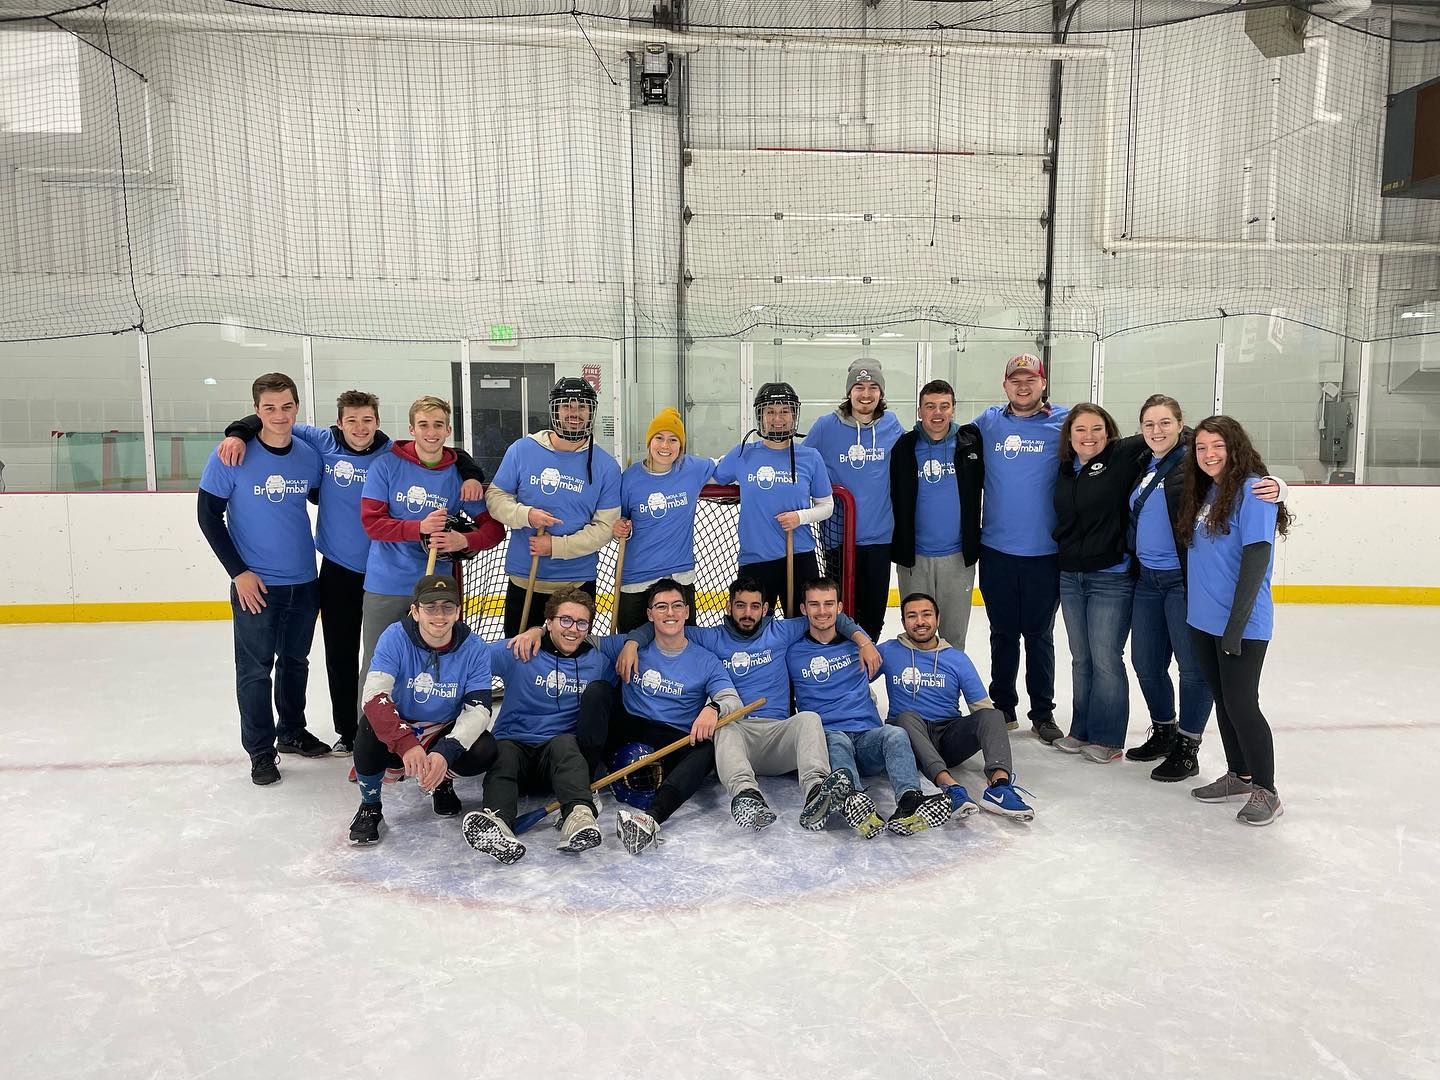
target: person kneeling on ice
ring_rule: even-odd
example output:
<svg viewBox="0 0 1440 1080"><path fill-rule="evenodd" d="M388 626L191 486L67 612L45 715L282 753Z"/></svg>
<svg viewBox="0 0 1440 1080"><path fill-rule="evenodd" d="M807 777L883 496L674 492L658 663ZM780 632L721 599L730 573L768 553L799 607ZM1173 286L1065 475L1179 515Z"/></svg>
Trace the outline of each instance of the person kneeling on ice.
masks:
<svg viewBox="0 0 1440 1080"><path fill-rule="evenodd" d="M924 775L947 795L952 811L964 817L976 812L976 804L949 771L978 752L983 753L987 785L979 805L992 812L1023 821L1033 820L1034 813L1012 782L1012 758L1005 715L990 702L982 680L969 658L938 635L940 607L932 595L916 592L905 597L900 606L905 633L879 647L889 703L888 723L905 731ZM962 698L970 708L969 716L958 713Z"/></svg>
<svg viewBox="0 0 1440 1080"><path fill-rule="evenodd" d="M802 594L810 630L787 651L787 661L797 709L818 712L824 725L831 768L848 772L854 790L841 805L846 822L867 839L885 829L901 836L943 824L952 813L949 798L942 794L923 796L914 753L903 730L883 724L869 690L870 677L854 644L840 636L835 625L840 608L838 584L827 577L806 582ZM872 799L865 792L861 777L883 769L888 776L898 805L888 821L882 820Z"/></svg>
<svg viewBox="0 0 1440 1080"><path fill-rule="evenodd" d="M462 807L450 777L478 775L490 768L496 758L491 701L492 677L488 647L459 620L459 592L453 577L438 574L422 577L415 586L409 612L380 635L362 691L362 714L354 748L354 767L362 802L349 827L351 844L376 844L382 819L381 793L387 770L419 779L421 789L431 794L436 815L459 816Z"/></svg>
<svg viewBox="0 0 1440 1080"><path fill-rule="evenodd" d="M821 717L813 712L788 713L792 690L785 662L786 650L810 629L804 618L778 619L768 614L762 584L743 575L730 585L726 618L721 626L686 628L686 639L716 655L744 701L764 698L775 707L731 723L714 733L716 771L731 796L731 816L739 826L760 831L777 819L759 790L756 777L797 773L804 802L799 824L808 829L819 830L826 819L852 792L848 775L841 770L831 771ZM868 635L843 612L837 614L836 629L856 644L869 672L879 672L880 657ZM633 631L617 666L623 677L633 673L639 648L655 638L650 624Z"/></svg>
<svg viewBox="0 0 1440 1080"><path fill-rule="evenodd" d="M585 638L594 620L594 599L581 588L552 593L544 606L545 633L533 655L523 660L513 654L510 641L494 642L490 647L491 667L507 687L493 733L498 743L496 764L485 775L482 810L466 814L463 824L464 837L471 846L505 864L519 861L527 849L514 835L520 787L552 790L562 807L560 851L579 852L598 846L602 838L588 781L604 749L617 676L611 658Z"/></svg>

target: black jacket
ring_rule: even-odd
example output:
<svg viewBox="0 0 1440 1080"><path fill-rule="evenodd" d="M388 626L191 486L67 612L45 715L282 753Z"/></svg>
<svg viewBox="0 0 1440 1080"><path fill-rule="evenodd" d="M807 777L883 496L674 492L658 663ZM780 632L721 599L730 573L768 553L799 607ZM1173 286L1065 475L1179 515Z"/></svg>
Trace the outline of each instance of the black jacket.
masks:
<svg viewBox="0 0 1440 1080"><path fill-rule="evenodd" d="M1052 535L1059 546L1059 567L1062 572L1093 572L1103 570L1120 562L1126 556L1130 493L1146 469L1151 453L1142 436L1137 435L1114 441L1076 473L1073 460L1061 462L1054 491L1054 505L1057 523Z"/></svg>
<svg viewBox="0 0 1440 1080"><path fill-rule="evenodd" d="M894 522L890 559L898 565L910 568L915 565L915 516L918 494L916 446L919 436L914 428L901 436L890 452L890 491ZM973 423L958 427L954 463L961 508L960 526L963 558L967 566L975 564L980 550L981 497L984 475L981 432Z"/></svg>

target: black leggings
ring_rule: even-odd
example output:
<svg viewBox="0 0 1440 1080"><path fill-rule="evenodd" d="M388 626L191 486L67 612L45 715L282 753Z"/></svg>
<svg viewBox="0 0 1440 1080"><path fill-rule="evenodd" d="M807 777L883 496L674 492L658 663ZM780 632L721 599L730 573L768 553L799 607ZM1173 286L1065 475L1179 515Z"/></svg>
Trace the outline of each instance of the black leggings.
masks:
<svg viewBox="0 0 1440 1080"><path fill-rule="evenodd" d="M512 637L524 630L541 626L544 621L544 610L550 594L534 592L527 622L524 627L520 626L521 617L524 612L526 588L513 582L507 582L503 621L503 633L506 638ZM595 595L596 583L592 581L581 583L578 587L589 593L593 599Z"/></svg>
<svg viewBox="0 0 1440 1080"><path fill-rule="evenodd" d="M358 776L383 774L387 768L398 769L404 766L400 756L390 751L374 732L367 716L361 718L355 740L353 765ZM475 776L487 771L496 762L497 744L491 732L485 732L459 757L452 770L460 776ZM453 727L453 723L446 726L436 740L446 737Z"/></svg>
<svg viewBox="0 0 1440 1080"><path fill-rule="evenodd" d="M706 740L696 745L683 747L661 760L663 778L649 812L659 822L664 822L699 789L714 771L715 756L713 740ZM623 712L619 726L625 741L638 741L658 750L684 736L687 732L631 713Z"/></svg>
<svg viewBox="0 0 1440 1080"><path fill-rule="evenodd" d="M552 791L561 805L562 820L578 805L588 805L594 809L589 792L589 769L574 734L562 734L540 744L524 744L503 739L497 743L497 759L486 774L483 792L483 807L494 810L509 826L514 827L521 791Z"/></svg>
<svg viewBox="0 0 1440 1080"><path fill-rule="evenodd" d="M359 684L359 659L361 640L364 575L323 557L318 578L320 622L325 648L326 665L334 728L337 735L353 743L356 737Z"/></svg>
<svg viewBox="0 0 1440 1080"><path fill-rule="evenodd" d="M892 569L891 544L885 543L855 546L853 611L855 620L874 642L879 643L887 613ZM839 582L843 573L843 549L835 548L826 551L827 574ZM842 581L842 600L849 600L843 594Z"/></svg>
<svg viewBox="0 0 1440 1080"><path fill-rule="evenodd" d="M1189 630L1196 664L1213 695L1216 715L1229 770L1241 776L1251 776L1255 784L1274 792L1274 754L1272 732L1258 704L1258 689L1262 668L1269 641L1244 638L1240 656L1225 654L1219 638L1191 626Z"/></svg>
<svg viewBox="0 0 1440 1080"><path fill-rule="evenodd" d="M794 587L797 593L794 606L784 601L787 578L786 559L782 557L778 559L744 565L738 568L737 578L751 577L759 583L772 614L777 614L780 606L784 608L784 613L787 618L795 617L800 614L799 604L803 601L803 596L799 595L806 581L817 578L819 574L817 557L814 550L794 553L793 560Z"/></svg>

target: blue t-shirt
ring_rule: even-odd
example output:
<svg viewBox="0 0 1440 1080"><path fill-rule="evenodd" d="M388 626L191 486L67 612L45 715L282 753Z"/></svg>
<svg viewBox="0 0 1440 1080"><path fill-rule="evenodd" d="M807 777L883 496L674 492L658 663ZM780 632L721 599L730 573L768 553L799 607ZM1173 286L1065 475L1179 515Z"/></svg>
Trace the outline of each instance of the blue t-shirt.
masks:
<svg viewBox="0 0 1440 1080"><path fill-rule="evenodd" d="M768 615L753 635L747 638L736 634L727 623L706 628L687 628L687 639L713 653L718 659L744 702L752 702L764 696L766 704L761 711L767 718L788 718L791 689L785 659L787 649L805 635L809 623L805 618L777 619Z"/></svg>
<svg viewBox="0 0 1440 1080"><path fill-rule="evenodd" d="M369 466L362 490L362 498L388 503L390 517L400 520L422 520L437 509L449 510L461 505L459 497L461 481L453 464L438 468L428 468L396 452L394 445ZM425 570L427 556L418 541L377 541L372 541L366 564L364 590L371 593L396 596L410 594ZM453 568L452 560L441 555L437 559L433 573L451 575ZM484 507L467 503L469 511L477 515Z"/></svg>
<svg viewBox="0 0 1440 1080"><path fill-rule="evenodd" d="M810 509L813 500L833 495L831 483L820 455L811 447L794 446L795 474L791 470L791 448L773 449L758 441L733 447L718 464L714 479L720 484L737 484L741 494L739 521L740 566L785 558L785 532L774 518L782 512ZM814 537L810 528L802 526L794 530L793 550L798 553L814 550Z"/></svg>
<svg viewBox="0 0 1440 1080"><path fill-rule="evenodd" d="M1142 566L1156 571L1175 571L1181 568L1167 506L1165 488L1167 482L1178 482L1177 471L1183 466L1183 462L1176 465L1149 496L1141 510L1136 527L1136 554ZM1152 456L1146 473L1131 495L1129 503L1132 509L1141 494L1155 483L1156 471L1159 460Z"/></svg>
<svg viewBox="0 0 1440 1080"><path fill-rule="evenodd" d="M639 461L626 469L621 478L621 515L633 523L633 534L627 542L622 584L639 584L695 570L694 527L700 492L714 474L716 464L709 458L683 455L663 476L650 473Z"/></svg>
<svg viewBox="0 0 1440 1080"><path fill-rule="evenodd" d="M1037 556L1057 553L1058 547L1052 536L1056 522L1053 494L1058 467L1060 429L1069 410L1064 406L1052 406L1048 416L1043 412L1024 417L1010 415L1004 407L992 406L973 421L981 431L985 465L981 544L993 550L1017 556Z"/></svg>
<svg viewBox="0 0 1440 1080"><path fill-rule="evenodd" d="M354 453L342 440L337 439L332 429L295 423L292 435L319 452L323 462L315 545L326 558L357 573L365 573L371 540L363 529L361 517L363 490L370 466L388 452L389 442L371 448L363 453Z"/></svg>
<svg viewBox="0 0 1440 1080"><path fill-rule="evenodd" d="M621 472L613 457L600 448L588 446L576 451L556 451L527 436L509 446L493 479L494 486L513 495L520 504L545 510L561 520L559 524L546 528L550 536L569 536L588 526L598 511L617 509L621 504ZM538 561L537 580L587 582L597 578L598 552L565 560L543 555ZM528 526L511 529L505 565L507 575L528 577L530 565L529 539L536 531Z"/></svg>
<svg viewBox="0 0 1440 1080"><path fill-rule="evenodd" d="M953 430L942 442L932 442L922 430L917 436L914 453L917 478L917 496L915 514L915 548L917 556L937 558L952 555L962 550L961 523L962 512L955 466L956 434Z"/></svg>
<svg viewBox="0 0 1440 1080"><path fill-rule="evenodd" d="M633 715L651 719L681 731L689 731L701 709L718 694L735 689L715 654L689 641L687 647L675 656L668 656L654 644L640 647L635 677L622 685L622 701L627 711ZM599 640L601 651L608 653L611 645L617 642L616 651L625 644L626 638L617 635Z"/></svg>
<svg viewBox="0 0 1440 1080"><path fill-rule="evenodd" d="M889 704L888 718L892 723L903 711L913 711L929 722L940 722L963 714L959 701L974 702L988 697L985 686L972 662L963 651L950 647L929 651L914 649L898 640L889 640L878 646L883 662L881 672L887 689Z"/></svg>
<svg viewBox="0 0 1440 1080"><path fill-rule="evenodd" d="M1241 565L1243 548L1251 543L1264 542L1271 544L1270 558L1262 585L1242 635L1245 639L1270 640L1273 628L1273 601L1271 593L1271 578L1274 560L1274 540L1279 505L1262 501L1253 494L1252 487L1262 478L1253 475L1245 480L1245 490L1230 518L1229 532L1211 538L1205 525L1215 492L1213 486L1197 520L1187 559L1187 621L1189 625L1217 637L1223 637L1228 622Z"/></svg>
<svg viewBox="0 0 1440 1080"><path fill-rule="evenodd" d="M217 451L212 451L203 471L199 488L227 501L226 522L233 543L249 569L267 585L295 585L316 579L315 547L307 504L309 490L321 484L321 456L304 443L292 440L287 451L277 454L256 438L239 466L226 466L220 460Z"/></svg>
<svg viewBox="0 0 1440 1080"><path fill-rule="evenodd" d="M880 726L881 719L869 692L869 679L859 658L858 646L840 637L828 644L820 644L807 634L788 649L786 658L797 710L818 712L826 730L857 732Z"/></svg>
<svg viewBox="0 0 1440 1080"><path fill-rule="evenodd" d="M889 480L889 454L905 430L896 415L888 410L872 424L863 428L832 411L818 418L800 444L815 450L820 454L832 484L844 487L851 492L856 504L856 545L889 544L892 538L893 520Z"/></svg>
<svg viewBox="0 0 1440 1080"><path fill-rule="evenodd" d="M391 696L401 718L418 737L428 727L453 721L461 714L467 696L480 693L489 694L492 684L490 656L486 643L474 634L467 633L458 645L441 654L416 646L402 621L390 624L380 635L369 670L387 673L396 679Z"/></svg>
<svg viewBox="0 0 1440 1080"><path fill-rule="evenodd" d="M561 734L574 733L577 724L580 698L591 681L603 681L614 685L618 679L614 667L614 659L597 648L583 648L575 655L561 656L541 648L528 662L519 661L511 652L505 640L489 644L491 670L504 682L505 694L493 731L494 738L537 746Z"/></svg>

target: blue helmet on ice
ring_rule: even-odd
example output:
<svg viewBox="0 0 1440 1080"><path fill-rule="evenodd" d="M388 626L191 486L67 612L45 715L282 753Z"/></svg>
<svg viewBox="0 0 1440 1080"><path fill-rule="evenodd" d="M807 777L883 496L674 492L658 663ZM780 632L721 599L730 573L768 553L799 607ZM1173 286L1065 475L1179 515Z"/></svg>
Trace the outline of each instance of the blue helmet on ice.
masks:
<svg viewBox="0 0 1440 1080"><path fill-rule="evenodd" d="M648 810L663 779L663 771L659 762L654 762L633 772L611 784L611 793L617 799L641 810ZM619 747L610 759L610 772L618 771L654 752L654 747L638 742L630 742Z"/></svg>

